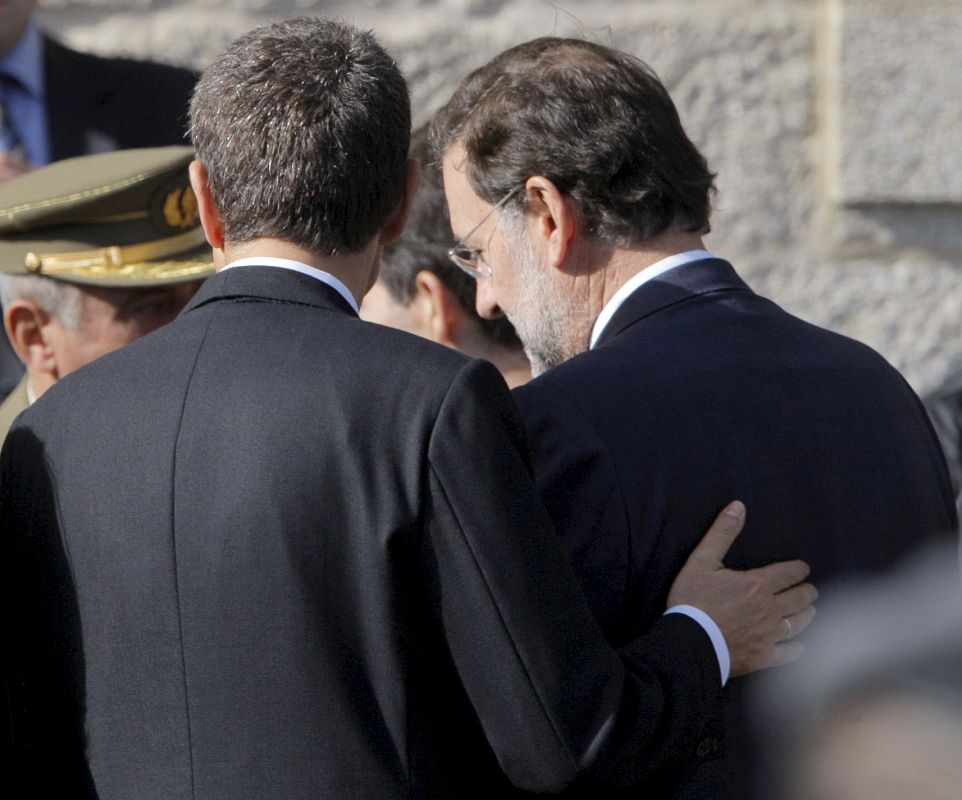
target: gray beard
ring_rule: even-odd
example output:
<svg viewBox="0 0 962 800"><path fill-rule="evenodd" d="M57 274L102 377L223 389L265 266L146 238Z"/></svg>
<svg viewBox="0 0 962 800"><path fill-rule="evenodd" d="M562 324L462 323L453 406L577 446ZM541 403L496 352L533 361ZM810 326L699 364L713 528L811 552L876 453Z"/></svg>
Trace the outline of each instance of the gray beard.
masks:
<svg viewBox="0 0 962 800"><path fill-rule="evenodd" d="M524 351L530 363L532 376L536 377L567 360L559 341L561 334L553 318L546 314L536 314L534 315L523 315L523 319L515 315L508 315L522 343Z"/></svg>
<svg viewBox="0 0 962 800"><path fill-rule="evenodd" d="M588 348L578 344L580 327L572 311L570 298L556 295L548 279L547 268L539 261L524 232L515 237L517 244L517 257L514 265L520 286L517 309L507 317L513 324L530 362L533 376L538 376Z"/></svg>

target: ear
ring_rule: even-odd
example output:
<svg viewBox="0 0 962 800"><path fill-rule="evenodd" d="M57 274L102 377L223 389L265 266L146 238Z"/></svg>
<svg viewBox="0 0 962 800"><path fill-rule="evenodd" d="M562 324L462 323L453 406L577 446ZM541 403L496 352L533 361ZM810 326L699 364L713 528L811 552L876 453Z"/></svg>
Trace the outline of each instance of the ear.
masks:
<svg viewBox="0 0 962 800"><path fill-rule="evenodd" d="M27 299L18 299L10 303L4 311L4 326L14 352L31 373L46 373L57 378L57 367L54 349L47 335L47 327L51 320L50 316L34 301Z"/></svg>
<svg viewBox="0 0 962 800"><path fill-rule="evenodd" d="M415 159L408 159L405 181L401 198L395 210L381 231L378 242L382 246L394 241L400 237L408 220L415 196L421 180L421 170L420 163Z"/></svg>
<svg viewBox="0 0 962 800"><path fill-rule="evenodd" d="M526 181L525 188L527 196L526 222L530 240L544 263L556 269L562 270L573 246L578 227L578 221L573 202L569 196L559 190L552 181L542 176L533 176Z"/></svg>
<svg viewBox="0 0 962 800"><path fill-rule="evenodd" d="M460 350L462 332L465 312L455 293L433 272L423 269L415 276L416 293L414 301L426 329L430 330L430 338L439 343Z"/></svg>
<svg viewBox="0 0 962 800"><path fill-rule="evenodd" d="M221 214L214 200L205 165L197 160L193 160L189 166L190 183L197 201L200 219L208 242L214 250L224 250L224 241Z"/></svg>

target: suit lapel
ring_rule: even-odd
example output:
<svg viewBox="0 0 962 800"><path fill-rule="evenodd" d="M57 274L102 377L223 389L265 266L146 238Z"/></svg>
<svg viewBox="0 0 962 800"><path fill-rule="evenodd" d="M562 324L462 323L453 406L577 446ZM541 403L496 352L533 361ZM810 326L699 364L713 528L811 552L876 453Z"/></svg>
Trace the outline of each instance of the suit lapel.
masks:
<svg viewBox="0 0 962 800"><path fill-rule="evenodd" d="M109 133L118 113L126 113L124 108L117 109L116 88L106 81L97 59L69 49L49 37L44 37L44 55L48 126L52 159L56 161L87 154L118 149L119 143Z"/></svg>
<svg viewBox="0 0 962 800"><path fill-rule="evenodd" d="M595 347L600 346L637 322L668 307L701 295L721 291L751 291L729 263L721 259L704 259L675 268L644 284L628 297L614 315L599 337Z"/></svg>
<svg viewBox="0 0 962 800"><path fill-rule="evenodd" d="M76 134L76 127L82 124L83 108L89 106L89 76L75 74L77 65L71 63L71 51L48 37L44 37L43 44L48 126L51 156L54 162L83 154L83 137Z"/></svg>
<svg viewBox="0 0 962 800"><path fill-rule="evenodd" d="M313 277L283 268L263 266L239 266L215 274L206 281L185 308L183 314L209 303L224 300L259 300L307 305L357 316L350 304L332 287Z"/></svg>

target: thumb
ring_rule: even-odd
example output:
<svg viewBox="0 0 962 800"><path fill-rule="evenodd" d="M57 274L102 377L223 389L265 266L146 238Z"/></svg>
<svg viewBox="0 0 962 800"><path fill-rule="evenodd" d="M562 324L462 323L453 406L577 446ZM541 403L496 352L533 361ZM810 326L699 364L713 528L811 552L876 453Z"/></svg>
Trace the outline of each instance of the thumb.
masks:
<svg viewBox="0 0 962 800"><path fill-rule="evenodd" d="M701 541L691 553L690 559L706 560L717 562L720 566L743 527L745 519L746 511L744 504L739 501L733 501L720 512Z"/></svg>

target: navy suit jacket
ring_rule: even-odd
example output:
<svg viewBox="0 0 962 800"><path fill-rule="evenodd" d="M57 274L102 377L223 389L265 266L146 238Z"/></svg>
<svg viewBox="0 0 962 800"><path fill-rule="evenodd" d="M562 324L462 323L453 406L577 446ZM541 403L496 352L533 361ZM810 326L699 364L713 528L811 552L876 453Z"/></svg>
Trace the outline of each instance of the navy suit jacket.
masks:
<svg viewBox="0 0 962 800"><path fill-rule="evenodd" d="M883 569L930 538L949 535L957 527L953 499L943 457L919 400L895 369L869 347L797 319L750 290L727 262L714 258L679 267L640 287L615 314L595 347L514 391L529 432L539 489L599 622L613 644L628 641L660 617L674 576L713 517L730 499L741 499L748 505L747 525L731 551L728 566L743 568L791 558L803 558L812 566L812 580L823 589L835 579ZM745 771L739 700L729 702L728 757L687 776L677 796L745 798L747 789L738 779ZM678 777L666 775L659 794L667 796ZM732 694L743 692L743 679L734 681Z"/></svg>
<svg viewBox="0 0 962 800"><path fill-rule="evenodd" d="M105 57L75 51L46 36L44 42L48 122L52 157L55 161L105 149L120 149L187 144L188 110L191 93L198 75L187 69L154 62Z"/></svg>

